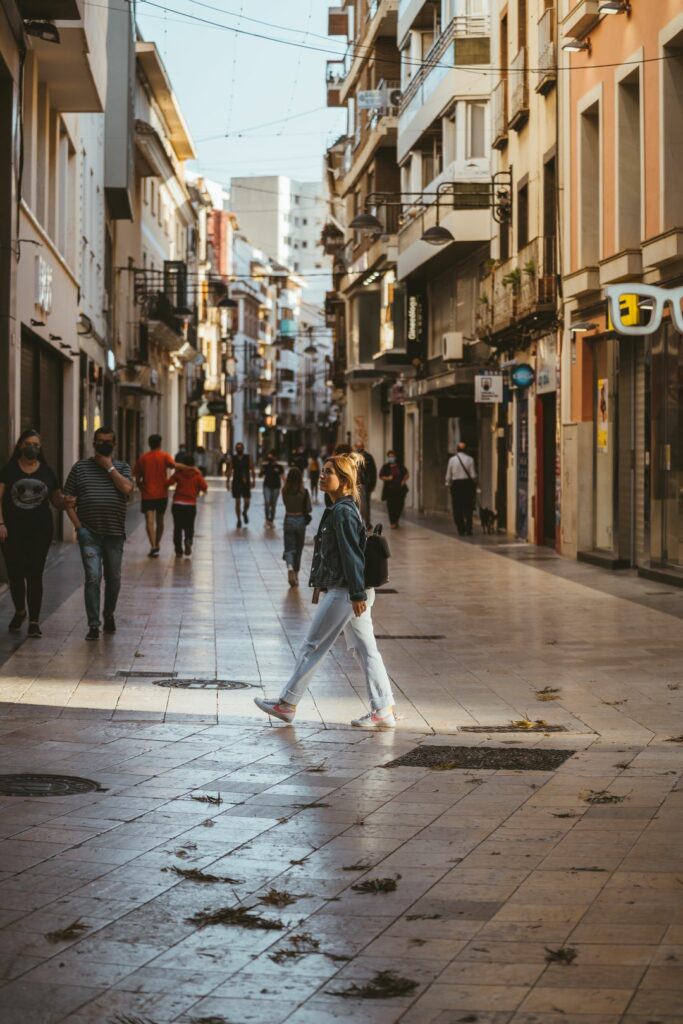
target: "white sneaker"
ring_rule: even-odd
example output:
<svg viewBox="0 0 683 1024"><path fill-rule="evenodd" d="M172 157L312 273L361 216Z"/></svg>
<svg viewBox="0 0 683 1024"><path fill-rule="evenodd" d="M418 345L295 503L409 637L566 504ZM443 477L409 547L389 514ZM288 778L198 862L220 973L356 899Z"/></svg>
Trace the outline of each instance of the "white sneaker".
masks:
<svg viewBox="0 0 683 1024"><path fill-rule="evenodd" d="M259 698L254 698L254 702L256 706L270 716L287 723L292 723L296 712L285 708L276 700L267 700Z"/></svg>
<svg viewBox="0 0 683 1024"><path fill-rule="evenodd" d="M351 721L351 726L366 729L392 729L396 727L396 720L395 716L391 711L389 714L382 716L377 712L371 712Z"/></svg>

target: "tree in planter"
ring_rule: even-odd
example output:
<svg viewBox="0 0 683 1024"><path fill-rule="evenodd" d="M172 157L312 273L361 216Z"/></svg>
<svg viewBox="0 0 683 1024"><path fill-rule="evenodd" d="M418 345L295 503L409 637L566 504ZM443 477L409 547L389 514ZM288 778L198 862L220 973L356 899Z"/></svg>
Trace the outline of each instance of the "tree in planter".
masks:
<svg viewBox="0 0 683 1024"><path fill-rule="evenodd" d="M516 295L519 290L521 279L521 272L519 268L515 268L503 277L502 282L505 285L511 288Z"/></svg>

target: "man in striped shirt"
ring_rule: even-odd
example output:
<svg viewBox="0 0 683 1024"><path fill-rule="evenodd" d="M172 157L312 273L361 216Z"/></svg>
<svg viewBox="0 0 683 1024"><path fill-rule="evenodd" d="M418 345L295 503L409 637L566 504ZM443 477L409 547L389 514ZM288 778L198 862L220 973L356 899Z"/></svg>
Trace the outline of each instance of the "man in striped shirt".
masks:
<svg viewBox="0 0 683 1024"><path fill-rule="evenodd" d="M75 508L67 509L67 514L75 527L85 573L84 595L89 629L85 640L96 641L100 635L100 596L102 575L105 581L103 627L105 634L117 631L114 615L120 587L127 501L134 488L130 466L124 462L112 459L115 442L115 433L109 427L100 427L94 433L94 456L75 462L64 486L64 493L76 498Z"/></svg>

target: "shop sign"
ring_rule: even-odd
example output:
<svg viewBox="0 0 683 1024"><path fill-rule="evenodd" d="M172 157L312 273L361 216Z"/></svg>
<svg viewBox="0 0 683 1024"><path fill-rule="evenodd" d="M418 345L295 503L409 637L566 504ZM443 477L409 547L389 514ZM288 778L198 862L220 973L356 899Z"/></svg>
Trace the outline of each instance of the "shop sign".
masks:
<svg viewBox="0 0 683 1024"><path fill-rule="evenodd" d="M475 377L475 403L487 404L498 403L502 403L504 387L503 382L503 376L500 374L477 374Z"/></svg>
<svg viewBox="0 0 683 1024"><path fill-rule="evenodd" d="M200 430L204 433L214 433L216 430L216 416L207 415L201 417L199 420L199 424Z"/></svg>
<svg viewBox="0 0 683 1024"><path fill-rule="evenodd" d="M208 407L211 414L218 415L223 415L227 412L226 398L220 398L222 399L209 400Z"/></svg>
<svg viewBox="0 0 683 1024"><path fill-rule="evenodd" d="M554 336L548 336L541 339L538 344L536 378L536 394L548 393L557 391L558 363L557 344Z"/></svg>
<svg viewBox="0 0 683 1024"><path fill-rule="evenodd" d="M609 387L607 378L600 378L597 382L597 423L596 442L597 452L608 453L609 433Z"/></svg>
<svg viewBox="0 0 683 1024"><path fill-rule="evenodd" d="M53 289L53 269L42 256L38 255L35 258L35 294L34 298L35 304L40 310L42 314L47 316L52 311Z"/></svg>
<svg viewBox="0 0 683 1024"><path fill-rule="evenodd" d="M658 286L636 283L625 283L606 286L610 329L628 336L654 335L661 325L665 306L669 305L672 321L677 331L683 334L683 309L681 303L683 296L683 288L666 289ZM650 312L648 322L644 324L639 323L641 310L648 308Z"/></svg>
<svg viewBox="0 0 683 1024"><path fill-rule="evenodd" d="M520 388L528 388L534 382L535 376L534 370L530 364L526 363L522 363L513 368L511 374L511 379L513 386Z"/></svg>

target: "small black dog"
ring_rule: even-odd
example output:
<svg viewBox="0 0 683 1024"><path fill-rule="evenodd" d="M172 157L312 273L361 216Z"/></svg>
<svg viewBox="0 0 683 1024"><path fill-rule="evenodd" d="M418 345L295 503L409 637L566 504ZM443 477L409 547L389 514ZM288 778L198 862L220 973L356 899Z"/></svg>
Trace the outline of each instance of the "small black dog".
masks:
<svg viewBox="0 0 683 1024"><path fill-rule="evenodd" d="M491 509L485 507L479 506L479 517L481 526L484 532L491 535L495 533L496 527L496 521L498 517L498 513Z"/></svg>

